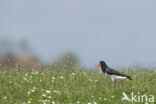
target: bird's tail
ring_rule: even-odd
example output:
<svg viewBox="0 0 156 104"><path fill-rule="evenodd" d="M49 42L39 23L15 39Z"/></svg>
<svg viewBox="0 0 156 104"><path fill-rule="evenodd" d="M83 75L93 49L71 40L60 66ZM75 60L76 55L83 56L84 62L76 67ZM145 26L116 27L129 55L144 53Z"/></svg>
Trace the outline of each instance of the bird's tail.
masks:
<svg viewBox="0 0 156 104"><path fill-rule="evenodd" d="M125 76L128 78L126 79L133 80L130 76Z"/></svg>

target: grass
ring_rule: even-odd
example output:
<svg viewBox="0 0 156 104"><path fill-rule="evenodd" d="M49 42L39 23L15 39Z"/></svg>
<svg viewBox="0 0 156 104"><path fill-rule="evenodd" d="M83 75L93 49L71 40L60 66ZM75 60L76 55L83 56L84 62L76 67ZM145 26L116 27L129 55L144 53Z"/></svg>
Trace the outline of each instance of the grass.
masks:
<svg viewBox="0 0 156 104"><path fill-rule="evenodd" d="M14 69L16 70L1 70L0 73L0 104L132 104L132 102L127 101L121 101L122 97L123 97L122 93L124 92L130 97L132 92L138 96L136 97L143 95L148 95L146 96L152 95L156 97L156 72L154 71L132 72L125 73L132 76L134 80L133 81L123 80L118 80L116 81L114 86L113 87L111 79L106 76L102 73L97 72L93 71L61 71L43 70L39 71L31 70L18 70ZM146 103L145 99L144 98L144 103ZM137 102L133 102L135 104L135 103L139 104ZM154 104L154 101L153 103L150 104Z"/></svg>

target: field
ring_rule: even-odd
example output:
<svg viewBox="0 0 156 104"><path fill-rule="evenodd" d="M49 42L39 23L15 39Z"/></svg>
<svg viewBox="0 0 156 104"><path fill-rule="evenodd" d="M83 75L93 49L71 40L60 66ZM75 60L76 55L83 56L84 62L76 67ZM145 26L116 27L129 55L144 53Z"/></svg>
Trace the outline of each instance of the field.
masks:
<svg viewBox="0 0 156 104"><path fill-rule="evenodd" d="M106 76L102 73L95 71L84 71L80 70L74 71L62 71L42 70L38 71L32 70L19 70L13 69L15 70L0 70L0 104L133 104L156 104L156 71L129 72L125 72L126 74L131 75L134 80L133 81L125 80L117 80L113 86L112 83L111 79ZM126 93L130 99L132 93L136 95L136 99L133 101L122 100L123 94L124 93ZM142 95L146 95L146 97L142 99ZM152 96L155 97L154 102L152 102L153 100ZM140 102L143 101L143 103Z"/></svg>

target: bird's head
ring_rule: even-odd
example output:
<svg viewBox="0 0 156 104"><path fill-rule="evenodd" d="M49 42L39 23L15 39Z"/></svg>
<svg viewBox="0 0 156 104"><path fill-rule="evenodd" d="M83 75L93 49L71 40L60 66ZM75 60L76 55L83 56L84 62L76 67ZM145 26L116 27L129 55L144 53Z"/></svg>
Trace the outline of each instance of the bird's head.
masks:
<svg viewBox="0 0 156 104"><path fill-rule="evenodd" d="M102 66L100 67L104 66L102 67L107 67L106 63L104 61L100 61L98 65L96 67Z"/></svg>

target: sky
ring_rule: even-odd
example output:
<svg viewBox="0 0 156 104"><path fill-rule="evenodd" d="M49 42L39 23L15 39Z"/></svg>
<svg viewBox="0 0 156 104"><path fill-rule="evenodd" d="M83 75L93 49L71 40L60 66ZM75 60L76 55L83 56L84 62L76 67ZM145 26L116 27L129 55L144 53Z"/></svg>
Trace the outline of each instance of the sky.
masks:
<svg viewBox="0 0 156 104"><path fill-rule="evenodd" d="M131 65L141 64L143 65L155 62L156 60L156 12L156 1L154 0L0 0L0 39L8 38L17 41L24 39L29 41L34 50L42 59L46 61L51 60L56 58L65 52L70 51L75 52L78 56L82 65L90 67L94 66L101 60L103 60L111 66L123 67L127 67Z"/></svg>

